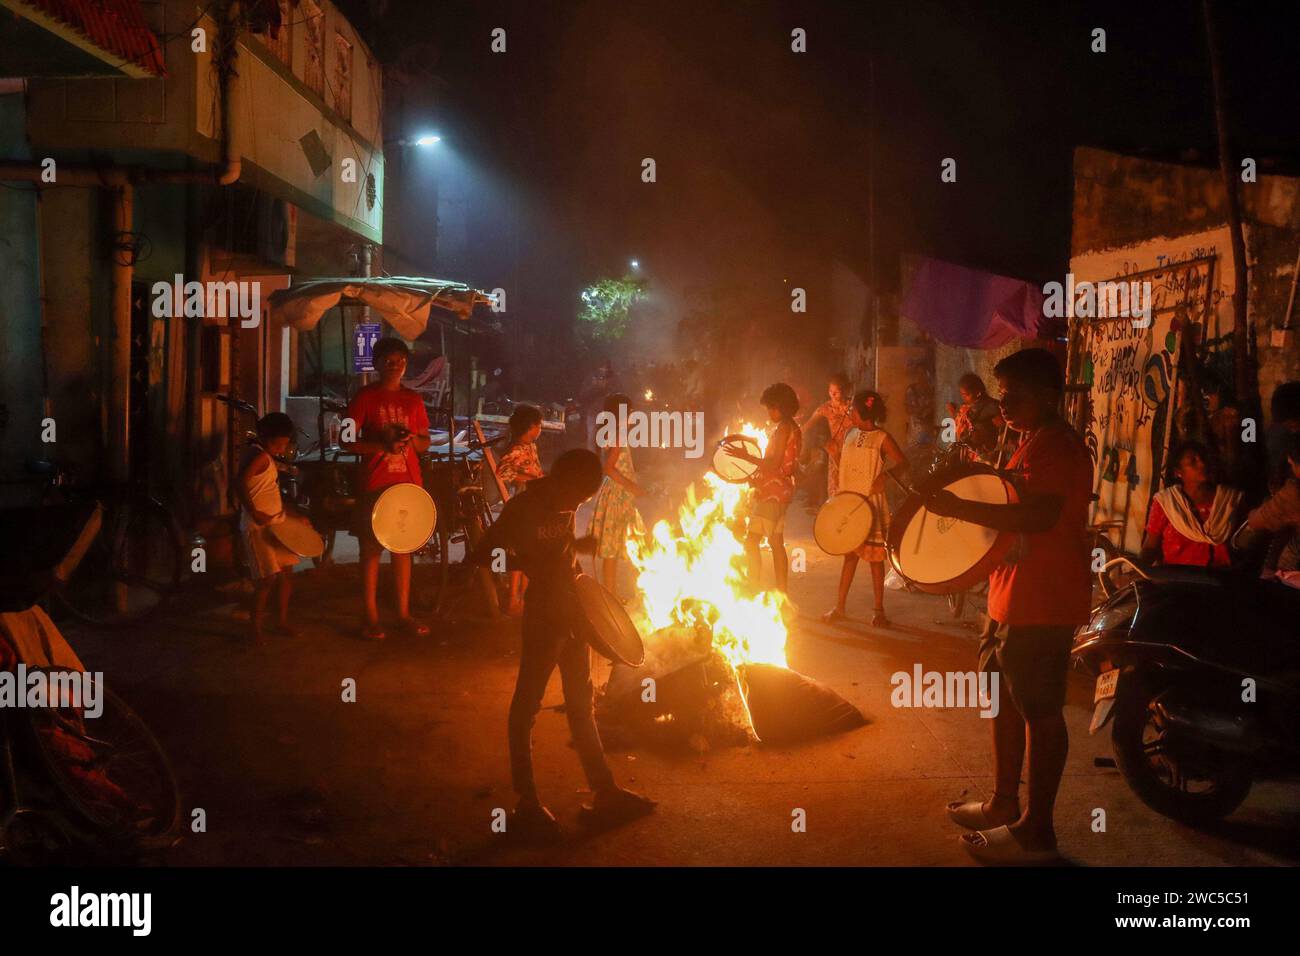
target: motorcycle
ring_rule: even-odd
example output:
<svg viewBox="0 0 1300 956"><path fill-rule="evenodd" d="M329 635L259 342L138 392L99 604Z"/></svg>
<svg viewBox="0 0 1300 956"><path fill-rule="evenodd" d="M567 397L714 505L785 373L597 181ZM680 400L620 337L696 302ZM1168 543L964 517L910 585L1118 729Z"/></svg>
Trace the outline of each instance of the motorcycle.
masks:
<svg viewBox="0 0 1300 956"><path fill-rule="evenodd" d="M1294 775L1300 766L1300 591L1238 571L1184 567L1140 568L1126 558L1116 558L1101 571L1104 576L1123 563L1137 572L1135 581L1109 594L1093 611L1089 622L1076 633L1071 659L1096 677L1091 734L1110 724L1115 763L1130 788L1146 805L1166 816L1194 825L1208 823L1231 814L1246 798L1256 778Z"/></svg>

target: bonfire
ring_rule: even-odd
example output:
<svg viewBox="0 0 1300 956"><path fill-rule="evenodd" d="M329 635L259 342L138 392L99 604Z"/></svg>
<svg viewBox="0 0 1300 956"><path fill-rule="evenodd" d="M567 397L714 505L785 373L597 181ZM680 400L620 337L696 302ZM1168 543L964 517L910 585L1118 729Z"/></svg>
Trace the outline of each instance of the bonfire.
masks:
<svg viewBox="0 0 1300 956"><path fill-rule="evenodd" d="M658 521L647 534L629 539L628 555L636 571L637 602L628 609L645 642L646 661L639 669L616 667L606 688L606 712L616 708L625 716L680 722L693 741L733 737L735 729L754 740L759 738L749 689L756 679L771 687L772 679L810 682L788 670L786 648L791 607L782 592L761 589L751 580L744 546L746 517L754 492L746 485L726 483L711 472L689 487L674 519ZM760 428L747 423L731 430L751 436L765 452L768 438ZM655 679L655 700L646 700L644 680L647 676Z"/></svg>

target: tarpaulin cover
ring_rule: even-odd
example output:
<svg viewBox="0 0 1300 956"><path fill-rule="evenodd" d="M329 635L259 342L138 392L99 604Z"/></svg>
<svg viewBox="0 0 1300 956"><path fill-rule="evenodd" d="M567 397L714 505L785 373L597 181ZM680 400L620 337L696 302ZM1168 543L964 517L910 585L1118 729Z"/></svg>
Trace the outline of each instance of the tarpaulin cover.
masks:
<svg viewBox="0 0 1300 956"><path fill-rule="evenodd" d="M941 342L952 346L982 349L997 348L1015 339L1037 337L1043 317L1043 297L1041 289L1025 281L997 275L939 260L922 257L919 262L899 312Z"/></svg>
<svg viewBox="0 0 1300 956"><path fill-rule="evenodd" d="M848 731L865 725L868 721L857 708L828 687L795 671L771 665L750 664L741 666L740 671L746 686L746 698L755 733L764 744L788 744Z"/></svg>
<svg viewBox="0 0 1300 956"><path fill-rule="evenodd" d="M269 300L272 312L294 328L304 331L314 328L327 310L346 300L345 304L367 306L406 339L414 340L426 329L432 314L440 319L467 322L476 305L493 303L489 294L460 283L420 277L345 277L310 279L272 293Z"/></svg>

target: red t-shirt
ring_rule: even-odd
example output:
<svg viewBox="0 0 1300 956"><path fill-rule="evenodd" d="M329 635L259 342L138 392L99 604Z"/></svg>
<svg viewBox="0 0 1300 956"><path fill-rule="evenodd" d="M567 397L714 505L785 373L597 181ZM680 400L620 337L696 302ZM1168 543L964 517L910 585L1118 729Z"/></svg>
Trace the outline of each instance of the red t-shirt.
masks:
<svg viewBox="0 0 1300 956"><path fill-rule="evenodd" d="M345 416L355 421L358 437L368 440L381 440L383 427L390 424L402 425L417 435L428 435L429 422L423 402L418 393L405 387L386 391L378 382L362 388L349 404ZM361 467L363 491L376 491L401 482L422 483L418 456L413 446L408 445L404 453L381 452L363 457Z"/></svg>
<svg viewBox="0 0 1300 956"><path fill-rule="evenodd" d="M1088 621L1091 599L1091 578L1086 533L1092 481L1092 462L1085 443L1066 423L1057 422L1028 433L1008 465L1019 474L1022 497L1033 495L1060 496L1064 499L1061 514L1053 528L1045 532L1021 535L1010 559L993 570L990 578L988 615L1002 624L1026 626L1075 626Z"/></svg>
<svg viewBox="0 0 1300 956"><path fill-rule="evenodd" d="M1205 567L1228 567L1232 562L1227 544L1214 545L1189 539L1173 527L1159 502L1152 499L1146 530L1147 534L1157 537L1160 542L1162 563L1169 565L1189 565ZM1208 520L1213 507L1213 501L1200 505L1193 504L1203 524Z"/></svg>

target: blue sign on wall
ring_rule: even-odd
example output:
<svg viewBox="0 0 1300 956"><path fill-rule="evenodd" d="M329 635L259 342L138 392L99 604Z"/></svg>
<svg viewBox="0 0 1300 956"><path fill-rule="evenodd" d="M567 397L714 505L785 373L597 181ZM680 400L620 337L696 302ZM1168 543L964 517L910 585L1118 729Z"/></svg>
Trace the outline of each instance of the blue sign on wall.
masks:
<svg viewBox="0 0 1300 956"><path fill-rule="evenodd" d="M373 355L374 344L381 338L381 324L356 324L353 338L354 350L354 372L374 372Z"/></svg>

